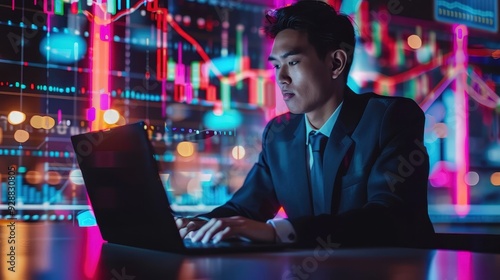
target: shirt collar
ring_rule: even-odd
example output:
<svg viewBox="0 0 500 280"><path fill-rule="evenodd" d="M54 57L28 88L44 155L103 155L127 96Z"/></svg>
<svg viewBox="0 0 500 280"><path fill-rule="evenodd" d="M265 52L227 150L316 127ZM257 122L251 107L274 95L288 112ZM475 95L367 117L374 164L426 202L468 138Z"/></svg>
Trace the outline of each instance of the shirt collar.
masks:
<svg viewBox="0 0 500 280"><path fill-rule="evenodd" d="M325 136L329 137L334 126L338 118L341 108L343 104L343 100L336 109L328 119L318 131L325 135ZM315 130L311 125L308 120L306 115L304 114L305 119L306 131L306 145L308 145L309 135L310 132Z"/></svg>

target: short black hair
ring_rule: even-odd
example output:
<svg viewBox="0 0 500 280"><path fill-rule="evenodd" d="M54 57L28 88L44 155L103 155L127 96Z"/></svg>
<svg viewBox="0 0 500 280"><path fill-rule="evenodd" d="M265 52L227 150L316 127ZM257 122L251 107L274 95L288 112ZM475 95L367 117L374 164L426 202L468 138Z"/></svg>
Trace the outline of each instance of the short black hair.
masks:
<svg viewBox="0 0 500 280"><path fill-rule="evenodd" d="M291 5L267 12L263 30L268 37L274 39L278 33L286 29L291 29L299 31L305 31L308 35L308 41L315 49L319 57L323 59L328 52L337 49L342 49L346 51L348 57L345 69L347 78L352 63L356 41L354 27L352 22L349 16L339 13L331 6L323 1L313 0L302 0Z"/></svg>

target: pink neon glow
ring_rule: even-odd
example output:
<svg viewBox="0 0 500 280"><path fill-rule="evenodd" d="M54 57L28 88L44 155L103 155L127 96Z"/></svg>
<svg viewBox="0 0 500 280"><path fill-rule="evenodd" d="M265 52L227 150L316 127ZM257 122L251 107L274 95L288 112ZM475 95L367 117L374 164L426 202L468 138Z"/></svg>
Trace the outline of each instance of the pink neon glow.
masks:
<svg viewBox="0 0 500 280"><path fill-rule="evenodd" d="M471 252L463 251L458 251L457 254L457 272L458 280L473 280L472 270L471 265L472 267L472 261Z"/></svg>
<svg viewBox="0 0 500 280"><path fill-rule="evenodd" d="M105 93L104 93L100 95L100 109L102 110L106 110L110 109L110 98L109 94Z"/></svg>
<svg viewBox="0 0 500 280"><path fill-rule="evenodd" d="M463 25L454 26L454 34L455 68L459 73L454 82L455 90L455 109L456 131L456 155L455 153L457 167L456 182L456 199L455 209L456 213L463 216L467 214L470 210L469 199L469 188L465 181L465 177L468 171L469 165L468 112L468 96L464 86L467 84L467 74L466 72L468 60L467 51L467 27Z"/></svg>
<svg viewBox="0 0 500 280"><path fill-rule="evenodd" d="M182 57L183 59L182 54L183 54L182 51L182 43L180 42L178 42L178 64L182 64Z"/></svg>
<svg viewBox="0 0 500 280"><path fill-rule="evenodd" d="M472 257L472 253L467 251L459 251L437 250L431 257L430 265L428 272L427 279L430 280L453 279L464 280L474 280L473 267L474 263Z"/></svg>
<svg viewBox="0 0 500 280"><path fill-rule="evenodd" d="M186 65L182 64L182 44L180 41L178 44L178 62L176 66L176 73L175 80L175 84L184 84L185 82L185 66Z"/></svg>
<svg viewBox="0 0 500 280"><path fill-rule="evenodd" d="M447 172L443 170L439 170L431 175L430 177L429 175L429 180L432 186L435 187L448 187L448 185L450 181L450 174Z"/></svg>
<svg viewBox="0 0 500 280"><path fill-rule="evenodd" d="M62 120L62 113L61 109L58 109L57 119L58 117L57 123L60 124Z"/></svg>
<svg viewBox="0 0 500 280"><path fill-rule="evenodd" d="M91 130L96 130L102 128L103 124L102 119L102 108L109 108L109 99L107 104L101 104L102 96L99 95L103 92L109 95L109 72L110 66L111 50L109 41L112 37L112 23L125 15L131 14L143 4L148 3L148 7L154 1L157 9L157 0L145 0L136 2L131 8L119 12L113 17L106 12L106 9L102 9L100 4L93 5L93 14L87 11L82 11L91 23L91 41L89 49L92 49L91 58L91 71L92 75L90 81L91 96L90 101L90 107L93 111L89 109L87 118L90 122L90 126ZM44 4L44 10L47 10L47 0ZM164 83L162 83L162 93L165 89ZM166 100L166 96L162 96L163 100ZM48 25L50 18L48 16Z"/></svg>
<svg viewBox="0 0 500 280"><path fill-rule="evenodd" d="M94 5L94 20L91 25L92 35L90 49L92 49L91 58L92 69L91 70L91 83L90 81L91 90L90 107L96 108L95 119L90 124L91 130L97 130L103 128L102 113L103 105L105 108L107 104L103 104L101 94L109 94L109 86L110 50L110 45L109 41L112 36L111 24L102 25L102 24L108 15L106 11L102 10L98 5ZM107 106L109 107L109 102Z"/></svg>
<svg viewBox="0 0 500 280"><path fill-rule="evenodd" d="M283 208L284 207L280 207L280 208L276 216L276 217L281 218L287 218L287 215Z"/></svg>
<svg viewBox="0 0 500 280"><path fill-rule="evenodd" d="M48 15L52 15L54 11L53 10L49 10L48 1L44 1L43 8L44 8L44 12L48 14ZM52 5L52 9L54 6L55 5Z"/></svg>
<svg viewBox="0 0 500 280"><path fill-rule="evenodd" d="M191 83L187 83L185 89L185 99L187 103L191 103L193 98L193 88Z"/></svg>
<svg viewBox="0 0 500 280"><path fill-rule="evenodd" d="M96 118L96 111L94 107L92 107L87 109L87 121L93 122Z"/></svg>
<svg viewBox="0 0 500 280"><path fill-rule="evenodd" d="M99 261L100 258L103 241L99 228L96 226L91 227L86 227L86 243L84 263L84 272L85 276L89 279L94 279L94 278Z"/></svg>

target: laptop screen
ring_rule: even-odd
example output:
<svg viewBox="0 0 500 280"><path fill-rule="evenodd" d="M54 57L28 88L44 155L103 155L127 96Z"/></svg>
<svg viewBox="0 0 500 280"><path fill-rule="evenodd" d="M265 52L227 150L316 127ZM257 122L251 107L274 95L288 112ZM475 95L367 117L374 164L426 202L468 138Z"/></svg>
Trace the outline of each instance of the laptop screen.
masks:
<svg viewBox="0 0 500 280"><path fill-rule="evenodd" d="M180 247L181 240L171 215L171 211L165 190L159 175L157 163L154 157L154 152L146 132L144 123L140 122L114 128L109 130L99 131L73 136L72 141L85 184L92 208L104 239L115 243L145 247L150 244L156 248L167 239Z"/></svg>

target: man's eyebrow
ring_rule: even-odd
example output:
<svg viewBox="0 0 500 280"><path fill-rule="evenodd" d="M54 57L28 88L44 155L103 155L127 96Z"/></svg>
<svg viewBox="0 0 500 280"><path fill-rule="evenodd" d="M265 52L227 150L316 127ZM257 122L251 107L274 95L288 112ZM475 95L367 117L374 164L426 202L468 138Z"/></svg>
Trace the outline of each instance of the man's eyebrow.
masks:
<svg viewBox="0 0 500 280"><path fill-rule="evenodd" d="M295 55L302 53L302 50L300 49L293 49L279 56L282 58L287 58L288 56ZM276 60L278 59L271 55L268 57L268 61L271 61Z"/></svg>

